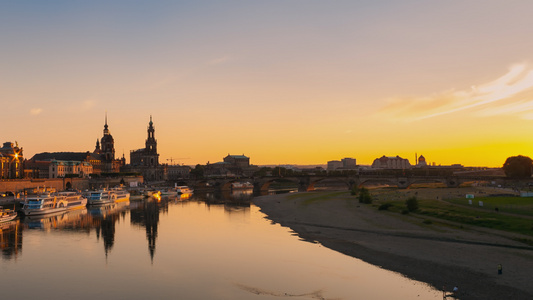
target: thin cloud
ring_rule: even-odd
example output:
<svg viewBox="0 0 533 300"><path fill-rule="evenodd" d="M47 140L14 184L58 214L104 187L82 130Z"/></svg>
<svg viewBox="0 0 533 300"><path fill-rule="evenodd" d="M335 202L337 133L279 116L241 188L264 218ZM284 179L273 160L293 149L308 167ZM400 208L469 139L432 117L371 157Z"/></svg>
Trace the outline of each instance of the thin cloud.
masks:
<svg viewBox="0 0 533 300"><path fill-rule="evenodd" d="M30 110L30 114L33 115L37 115L41 114L42 110L41 108L34 108Z"/></svg>
<svg viewBox="0 0 533 300"><path fill-rule="evenodd" d="M230 59L230 57L228 56L222 56L224 57L217 58L207 62L208 65L218 65L223 64L229 61Z"/></svg>
<svg viewBox="0 0 533 300"><path fill-rule="evenodd" d="M484 84L473 86L468 90L461 91L449 90L425 97L392 99L379 113L399 120L412 121L426 119L459 112L476 108L475 116L490 116L500 114L518 114L525 118L528 111L533 111L533 70L524 64L520 64L510 68L509 72L494 81Z"/></svg>

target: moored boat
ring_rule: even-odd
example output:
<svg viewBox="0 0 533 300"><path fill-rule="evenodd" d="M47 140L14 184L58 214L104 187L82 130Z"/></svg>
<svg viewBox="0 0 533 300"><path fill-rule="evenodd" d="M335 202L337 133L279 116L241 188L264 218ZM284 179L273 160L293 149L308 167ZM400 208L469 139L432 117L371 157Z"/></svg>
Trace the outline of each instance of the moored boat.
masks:
<svg viewBox="0 0 533 300"><path fill-rule="evenodd" d="M67 204L67 210L71 210L82 209L86 207L88 199L81 194L82 193L71 191L62 191L64 192L60 192L56 193L57 196L62 197Z"/></svg>
<svg viewBox="0 0 533 300"><path fill-rule="evenodd" d="M100 190L87 192L88 204L91 205L102 205L117 202L128 201L130 197L130 193L122 188L114 188L110 189L102 189Z"/></svg>
<svg viewBox="0 0 533 300"><path fill-rule="evenodd" d="M17 212L13 210L9 209L5 209L1 207L0 208L0 223L11 221L17 217Z"/></svg>
<svg viewBox="0 0 533 300"><path fill-rule="evenodd" d="M23 206L22 211L26 216L38 215L42 215L56 213L84 208L87 204L87 200L81 193L72 191L64 191L66 192L51 193L29 196L26 199Z"/></svg>
<svg viewBox="0 0 533 300"><path fill-rule="evenodd" d="M176 188L166 188L168 189L164 189L160 190L161 196L175 196L177 195L177 191Z"/></svg>
<svg viewBox="0 0 533 300"><path fill-rule="evenodd" d="M177 194L192 194L194 192L193 189L192 189L187 186L177 186L176 188Z"/></svg>

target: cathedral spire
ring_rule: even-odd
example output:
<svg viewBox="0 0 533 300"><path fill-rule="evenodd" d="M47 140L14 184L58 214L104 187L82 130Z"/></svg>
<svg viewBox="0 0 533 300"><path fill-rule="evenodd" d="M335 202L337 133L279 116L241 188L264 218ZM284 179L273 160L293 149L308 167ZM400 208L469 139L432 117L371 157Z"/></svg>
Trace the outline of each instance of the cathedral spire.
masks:
<svg viewBox="0 0 533 300"><path fill-rule="evenodd" d="M109 131L107 121L107 111L106 111L105 115L105 119L104 132L103 130L104 134L104 135L108 135L109 133Z"/></svg>

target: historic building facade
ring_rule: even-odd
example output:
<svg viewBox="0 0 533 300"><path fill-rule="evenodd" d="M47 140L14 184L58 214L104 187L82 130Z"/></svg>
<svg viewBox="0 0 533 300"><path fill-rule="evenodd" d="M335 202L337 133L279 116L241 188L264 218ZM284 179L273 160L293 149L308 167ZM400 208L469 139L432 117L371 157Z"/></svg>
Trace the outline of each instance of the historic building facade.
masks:
<svg viewBox="0 0 533 300"><path fill-rule="evenodd" d="M105 123L103 133L103 137L101 138L100 145L97 140L95 149L93 153L99 155L100 159L93 161L93 171L96 173L115 173L120 172L120 168L125 165L125 158L119 159L115 159L114 139L109 130L107 122L107 114L105 118Z"/></svg>
<svg viewBox="0 0 533 300"><path fill-rule="evenodd" d="M49 165L48 178L62 178L71 176L83 178L88 178L93 172L93 167L90 163L83 161L68 161L52 160Z"/></svg>
<svg viewBox="0 0 533 300"><path fill-rule="evenodd" d="M17 142L14 144L10 142L5 142L0 150L0 179L15 179L24 177L23 155L23 151L22 147L19 147Z"/></svg>
<svg viewBox="0 0 533 300"><path fill-rule="evenodd" d="M121 167L125 165L125 158L115 159L114 139L111 134L107 122L107 116L106 114L103 135L100 141L96 140L96 146L94 151L80 152L55 152L51 153L47 152L39 153L26 162L27 177L34 178L53 178L64 177L67 175L77 175L84 178L90 174L113 173L119 172Z"/></svg>
<svg viewBox="0 0 533 300"><path fill-rule="evenodd" d="M150 116L150 120L147 131L147 138L145 142L145 148L130 151L130 165L123 168L124 171L141 173L146 181L154 181L167 180L167 174L168 170L166 165L159 164L159 155L157 151L157 141L155 138L155 128L152 120L152 116Z"/></svg>
<svg viewBox="0 0 533 300"><path fill-rule="evenodd" d="M222 176L226 177L245 176L252 176L255 171L257 171L257 166L250 166L250 158L244 155L231 155L229 154L225 157L224 157L222 162L217 162L212 164L208 163L205 168L205 175L208 176L215 177Z"/></svg>
<svg viewBox="0 0 533 300"><path fill-rule="evenodd" d="M375 159L372 165L372 168L385 169L409 169L412 167L408 160L400 157L399 156L393 157L382 156L382 157Z"/></svg>

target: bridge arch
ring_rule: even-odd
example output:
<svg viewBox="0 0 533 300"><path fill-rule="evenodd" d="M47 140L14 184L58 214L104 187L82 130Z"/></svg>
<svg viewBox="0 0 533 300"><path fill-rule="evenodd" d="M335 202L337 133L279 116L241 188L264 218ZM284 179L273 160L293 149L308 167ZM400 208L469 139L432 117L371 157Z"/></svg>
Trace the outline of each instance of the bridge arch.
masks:
<svg viewBox="0 0 533 300"><path fill-rule="evenodd" d="M296 177L275 177L271 178L263 178L256 180L253 181L254 189L254 193L255 191L260 192L267 192L272 184L274 183L287 182L295 183L300 191L302 184L306 185L306 184L302 182L302 180Z"/></svg>
<svg viewBox="0 0 533 300"><path fill-rule="evenodd" d="M356 183L353 179L345 177L320 177L322 178L318 178L312 179L310 180L307 187L307 191L312 191L316 189L316 185L322 183L339 183L343 186L348 190L352 188L355 184Z"/></svg>

